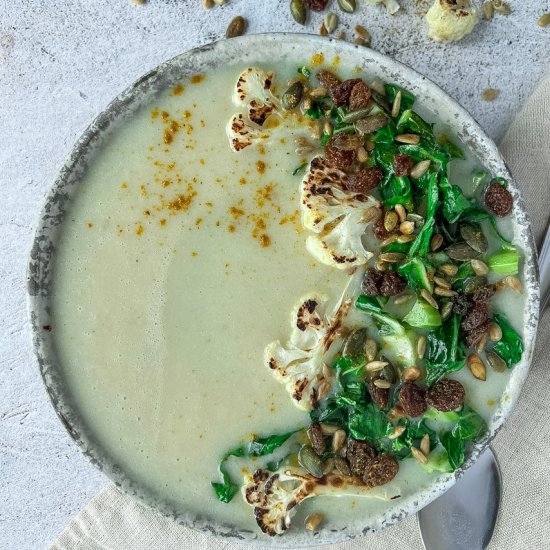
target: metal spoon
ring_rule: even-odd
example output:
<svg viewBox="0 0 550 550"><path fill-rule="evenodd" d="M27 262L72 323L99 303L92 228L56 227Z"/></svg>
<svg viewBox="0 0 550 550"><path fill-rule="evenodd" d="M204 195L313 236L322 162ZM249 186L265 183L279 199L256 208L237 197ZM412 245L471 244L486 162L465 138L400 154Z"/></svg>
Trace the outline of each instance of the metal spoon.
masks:
<svg viewBox="0 0 550 550"><path fill-rule="evenodd" d="M491 449L489 447L473 466L466 471L462 479L448 491L418 513L418 518L422 539L426 550L485 550L490 542L496 522L500 503L502 479L498 463ZM539 256L540 286L540 311L544 309L550 295L550 232L548 228Z"/></svg>

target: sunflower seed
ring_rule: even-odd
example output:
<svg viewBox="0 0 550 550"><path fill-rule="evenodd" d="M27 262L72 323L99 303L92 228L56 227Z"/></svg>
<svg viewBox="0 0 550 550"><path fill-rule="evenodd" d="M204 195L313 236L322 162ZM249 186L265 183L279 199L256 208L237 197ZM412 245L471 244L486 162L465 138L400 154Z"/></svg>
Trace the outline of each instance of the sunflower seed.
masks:
<svg viewBox="0 0 550 550"><path fill-rule="evenodd" d="M439 271L445 275L453 277L457 274L458 270L458 267L452 264L444 264L438 267L438 271Z"/></svg>
<svg viewBox="0 0 550 550"><path fill-rule="evenodd" d="M396 426L391 434L386 437L391 440L392 440L396 439L403 434L405 430L405 426Z"/></svg>
<svg viewBox="0 0 550 550"><path fill-rule="evenodd" d="M464 242L460 242L462 243L457 243L450 246L445 250L448 256L452 259L460 261L467 261L479 257L479 252L473 249L471 246Z"/></svg>
<svg viewBox="0 0 550 550"><path fill-rule="evenodd" d="M373 360L366 364L365 369L366 370L370 372L376 372L381 370L389 364L388 362L380 361Z"/></svg>
<svg viewBox="0 0 550 550"><path fill-rule="evenodd" d="M404 235L412 235L415 229L415 225L414 222L409 221L405 221L401 223L399 227L399 231Z"/></svg>
<svg viewBox="0 0 550 550"><path fill-rule="evenodd" d="M302 99L304 91L304 87L301 81L296 81L286 90L282 96L281 101L282 106L286 110L292 110L296 108L300 103Z"/></svg>
<svg viewBox="0 0 550 550"><path fill-rule="evenodd" d="M326 36L329 34L324 23L325 22L322 22L318 33L322 36Z"/></svg>
<svg viewBox="0 0 550 550"><path fill-rule="evenodd" d="M424 453L415 447L411 447L411 452L413 456L418 462L422 464L426 464L428 460Z"/></svg>
<svg viewBox="0 0 550 550"><path fill-rule="evenodd" d="M472 259L471 261L471 265L474 272L477 276L486 276L489 272L488 266L482 261L478 259Z"/></svg>
<svg viewBox="0 0 550 550"><path fill-rule="evenodd" d="M308 96L304 98L301 103L301 110L304 112L311 108L312 106L312 98Z"/></svg>
<svg viewBox="0 0 550 550"><path fill-rule="evenodd" d="M405 257L405 254L393 252L390 252L386 253L380 254L379 259L380 260L387 263L398 263L402 261Z"/></svg>
<svg viewBox="0 0 550 550"><path fill-rule="evenodd" d="M418 338L417 345L417 354L419 359L423 358L426 351L427 345L427 341L426 336L422 335Z"/></svg>
<svg viewBox="0 0 550 550"><path fill-rule="evenodd" d="M356 34L361 37L365 39L370 39L370 34L368 30L364 27L360 25L356 25L354 29Z"/></svg>
<svg viewBox="0 0 550 550"><path fill-rule="evenodd" d="M476 354L469 354L467 361L468 367L474 377L479 380L486 381L486 368L481 358Z"/></svg>
<svg viewBox="0 0 550 550"><path fill-rule="evenodd" d="M412 295L410 294L404 294L400 296L399 296L394 299L394 304L397 305L402 305L408 302L412 299Z"/></svg>
<svg viewBox="0 0 550 550"><path fill-rule="evenodd" d="M420 449L424 456L428 456L430 452L430 441L429 434L426 433L422 438L420 444Z"/></svg>
<svg viewBox="0 0 550 550"><path fill-rule="evenodd" d="M487 356L487 360L492 369L496 372L503 372L506 370L507 366L505 362L499 355L492 351L487 351L486 356Z"/></svg>
<svg viewBox="0 0 550 550"><path fill-rule="evenodd" d="M375 386L381 389L390 389L392 384L388 381L383 379L377 379L373 381L373 382Z"/></svg>
<svg viewBox="0 0 550 550"><path fill-rule="evenodd" d="M495 322L491 322L488 332L489 338L492 342L497 342L501 340L503 335L501 327Z"/></svg>
<svg viewBox="0 0 550 550"><path fill-rule="evenodd" d="M332 386L331 386L330 382L326 381L323 381L319 386L317 390L317 397L318 399L322 399L326 397L330 392Z"/></svg>
<svg viewBox="0 0 550 550"><path fill-rule="evenodd" d="M308 155L309 154L314 151L314 147L310 146L303 146L295 149L295 153L300 156Z"/></svg>
<svg viewBox="0 0 550 550"><path fill-rule="evenodd" d="M402 134L398 135L395 137L395 141L406 144L418 144L420 141L420 136L416 134L408 133L410 134Z"/></svg>
<svg viewBox="0 0 550 550"><path fill-rule="evenodd" d="M347 13L352 13L355 11L356 7L356 0L338 0L338 4L341 10Z"/></svg>
<svg viewBox="0 0 550 550"><path fill-rule="evenodd" d="M246 20L241 16L235 16L229 24L226 31L225 37L229 39L234 38L240 36L245 32L246 24Z"/></svg>
<svg viewBox="0 0 550 550"><path fill-rule="evenodd" d="M330 136L331 135L333 134L333 126L331 122L327 120L324 123L323 129L324 133L325 133Z"/></svg>
<svg viewBox="0 0 550 550"><path fill-rule="evenodd" d="M367 361L371 362L374 361L377 355L378 349L376 341L374 339L368 338L365 342L365 354Z"/></svg>
<svg viewBox="0 0 550 550"><path fill-rule="evenodd" d="M434 279L433 279L436 284L437 285L443 288L448 289L452 288L452 286L450 282L445 279L442 278L434 275Z"/></svg>
<svg viewBox="0 0 550 550"><path fill-rule="evenodd" d="M387 271L388 267L388 264L385 262L379 259L378 258L375 264L377 270L381 272L383 272Z"/></svg>
<svg viewBox="0 0 550 550"><path fill-rule="evenodd" d="M368 223L372 221L376 220L380 217L381 213L381 210L375 206L371 206L366 210L361 219L362 224L363 223Z"/></svg>
<svg viewBox="0 0 550 550"><path fill-rule="evenodd" d="M509 288L518 293L522 292L523 288L522 284L518 278L514 276L507 276L505 279L505 283Z"/></svg>
<svg viewBox="0 0 550 550"><path fill-rule="evenodd" d="M325 378L328 379L332 378L334 372L333 370L328 364L324 363L323 364L322 369L322 373Z"/></svg>
<svg viewBox="0 0 550 550"><path fill-rule="evenodd" d="M217 5L223 5L225 2L225 0L214 0L214 3Z"/></svg>
<svg viewBox="0 0 550 550"><path fill-rule="evenodd" d="M537 24L542 27L548 27L546 26L550 25L550 13L547 13L543 15L538 19Z"/></svg>
<svg viewBox="0 0 550 550"><path fill-rule="evenodd" d="M511 9L509 4L508 3L501 0L493 0L493 5L495 12L496 12L503 15L507 15L511 14Z"/></svg>
<svg viewBox="0 0 550 550"><path fill-rule="evenodd" d="M487 343L488 337L488 333L486 332L484 333L483 333L479 339L479 340L476 345L476 351L481 354L485 349Z"/></svg>
<svg viewBox="0 0 550 550"><path fill-rule="evenodd" d="M345 33L346 32L342 31L341 32L340 31L336 37L339 40L345 40Z"/></svg>
<svg viewBox="0 0 550 550"><path fill-rule="evenodd" d="M457 293L457 292L451 289L445 288L438 286L436 286L434 290L434 294L438 296L445 297L452 297L458 294Z"/></svg>
<svg viewBox="0 0 550 550"><path fill-rule="evenodd" d="M397 241L398 242L402 244L414 241L416 239L416 235L412 234L403 234L398 236Z"/></svg>
<svg viewBox="0 0 550 550"><path fill-rule="evenodd" d="M435 234L434 234L430 242L430 246L431 250L435 252L436 251L440 248L444 241L444 239L442 235L437 233Z"/></svg>
<svg viewBox="0 0 550 550"><path fill-rule="evenodd" d="M426 173L430 166L431 162L430 160L423 160L414 165L410 173L410 176L414 179L418 179Z"/></svg>
<svg viewBox="0 0 550 550"><path fill-rule="evenodd" d="M468 224L464 224L460 226L460 233L465 242L472 248L476 251L482 253L486 252L488 248L488 241L483 233L480 228Z"/></svg>
<svg viewBox="0 0 550 550"><path fill-rule="evenodd" d="M330 35L335 30L338 24L338 17L335 13L331 12L330 12L325 15L324 20L324 24L327 31Z"/></svg>
<svg viewBox="0 0 550 550"><path fill-rule="evenodd" d="M399 221L402 222L406 221L407 215L407 213L405 209L402 204L397 204L394 208L394 209L397 214L399 218Z"/></svg>
<svg viewBox="0 0 550 550"><path fill-rule="evenodd" d="M203 0L203 5L204 9L208 10L214 7L214 5L215 5L213 0Z"/></svg>
<svg viewBox="0 0 550 550"><path fill-rule="evenodd" d="M370 152L376 147L376 143L370 140L364 143L366 144L364 145L367 151ZM384 116L383 114L382 116Z"/></svg>
<svg viewBox="0 0 550 550"><path fill-rule="evenodd" d="M494 88L486 88L482 93L482 98L486 101L492 101L496 99L499 94L499 90Z"/></svg>
<svg viewBox="0 0 550 550"><path fill-rule="evenodd" d="M486 20L490 20L493 18L494 14L494 8L492 2L488 1L483 3L482 8L483 14L483 18Z"/></svg>
<svg viewBox="0 0 550 550"><path fill-rule="evenodd" d="M405 369L404 370L402 376L403 380L408 381L414 381L419 379L421 374L421 372L419 368L415 367L410 367Z"/></svg>
<svg viewBox="0 0 550 550"><path fill-rule="evenodd" d="M300 465L312 475L317 478L321 478L323 475L322 463L320 458L315 452L311 446L304 445L300 450L298 454L298 461Z"/></svg>
<svg viewBox="0 0 550 550"><path fill-rule="evenodd" d="M324 520L325 517L323 513L318 512L309 515L305 520L305 529L309 531L316 531Z"/></svg>
<svg viewBox="0 0 550 550"><path fill-rule="evenodd" d="M363 46L367 46L368 44L366 40L361 37L356 37L353 42L357 45Z"/></svg>
<svg viewBox="0 0 550 550"><path fill-rule="evenodd" d="M291 0L290 5L290 11L292 16L297 23L301 25L305 24L307 16L307 11L303 0Z"/></svg>
<svg viewBox="0 0 550 550"><path fill-rule="evenodd" d="M394 119L398 116L400 111L401 105L402 92L400 91L399 90L395 97L392 106L391 115Z"/></svg>
<svg viewBox="0 0 550 550"><path fill-rule="evenodd" d="M346 439L346 433L344 430L340 429L335 432L332 439L332 451L336 453L336 452L344 446Z"/></svg>
<svg viewBox="0 0 550 550"><path fill-rule="evenodd" d="M320 424L321 429L323 433L323 435L334 435L335 432L340 429L338 426L329 424Z"/></svg>
<svg viewBox="0 0 550 550"><path fill-rule="evenodd" d="M311 132L312 138L316 140L320 140L322 138L323 134L323 124L321 120L317 120L313 125Z"/></svg>
<svg viewBox="0 0 550 550"><path fill-rule="evenodd" d="M443 307L441 311L441 316L442 320L446 320L450 315L452 311L453 307L453 303L451 302L447 302Z"/></svg>
<svg viewBox="0 0 550 550"><path fill-rule="evenodd" d="M323 87L317 87L312 89L309 93L310 96L315 98L320 97L325 97L327 94L327 89Z"/></svg>
<svg viewBox="0 0 550 550"><path fill-rule="evenodd" d="M369 156L366 150L362 145L357 151L357 160L361 163L363 163L369 160Z"/></svg>
<svg viewBox="0 0 550 550"><path fill-rule="evenodd" d="M429 304L436 309L440 308L438 304L433 297L426 289L422 289L420 293L422 298Z"/></svg>
<svg viewBox="0 0 550 550"><path fill-rule="evenodd" d="M384 228L389 232L393 231L396 227L399 219L397 214L395 211L389 210L391 211L386 212L384 220Z"/></svg>
<svg viewBox="0 0 550 550"><path fill-rule="evenodd" d="M398 403L388 414L388 420L393 420L407 416L406 415L406 414L402 407Z"/></svg>

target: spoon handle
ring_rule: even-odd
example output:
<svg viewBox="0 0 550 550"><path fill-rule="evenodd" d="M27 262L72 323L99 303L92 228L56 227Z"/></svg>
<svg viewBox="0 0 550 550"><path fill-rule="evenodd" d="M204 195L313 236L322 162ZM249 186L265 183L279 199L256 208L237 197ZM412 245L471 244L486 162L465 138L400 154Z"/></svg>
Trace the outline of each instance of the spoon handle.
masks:
<svg viewBox="0 0 550 550"><path fill-rule="evenodd" d="M550 293L550 225L547 229L546 233L539 255L540 288L540 311L542 312L547 304Z"/></svg>

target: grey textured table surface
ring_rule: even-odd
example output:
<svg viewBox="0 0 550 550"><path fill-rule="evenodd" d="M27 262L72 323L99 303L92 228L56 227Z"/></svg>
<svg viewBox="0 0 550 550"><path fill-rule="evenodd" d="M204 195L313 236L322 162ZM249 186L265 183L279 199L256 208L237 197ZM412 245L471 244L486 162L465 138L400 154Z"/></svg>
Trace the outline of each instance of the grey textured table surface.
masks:
<svg viewBox="0 0 550 550"><path fill-rule="evenodd" d="M53 412L42 387L31 348L26 316L25 270L34 224L44 195L73 142L110 99L148 69L186 49L220 38L233 15L241 14L249 19L248 32L303 30L288 15L287 0L232 0L226 5L206 13L199 0L152 0L138 7L127 0L0 0L0 191L3 203L0 211L0 315L2 331L0 335L0 549L21 550L43 548L107 481L77 451ZM424 20L417 14L428 6L424 1L402 0L404 12L391 18L378 6L366 6L359 0L360 7L355 15L342 18L341 28L351 37L354 24L361 23L373 33L373 48L393 56L430 77L471 112L492 137L499 140L510 121L547 69L550 56L550 28L543 29L535 24L540 14L550 11L549 0L509 0L514 13L481 23L472 35L458 44L444 45L428 42ZM490 86L502 90L497 100L490 103L480 100L481 91ZM316 33L322 17L316 14L305 29Z"/></svg>

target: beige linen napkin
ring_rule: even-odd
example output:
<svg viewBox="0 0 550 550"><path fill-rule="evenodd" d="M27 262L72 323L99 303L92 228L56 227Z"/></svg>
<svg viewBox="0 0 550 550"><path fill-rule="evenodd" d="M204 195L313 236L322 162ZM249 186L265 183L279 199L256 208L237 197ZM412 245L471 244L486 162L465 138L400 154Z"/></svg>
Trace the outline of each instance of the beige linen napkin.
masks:
<svg viewBox="0 0 550 550"><path fill-rule="evenodd" d="M495 440L493 447L499 459L503 474L504 492L499 519L491 545L491 549L517 549L542 550L550 547L550 485L548 475L550 467L550 368L547 362L550 355L550 311L541 317L537 346L531 371L513 414ZM165 550L175 548L199 550L244 550L245 546L238 543L213 538L173 523L129 498L110 485L96 496L65 529L51 547L52 550ZM532 96L514 122L500 147L516 180L520 185L532 219L534 234L540 247L550 208L550 78L548 78ZM397 525L375 534L334 546L334 550L382 549L419 550L423 548L415 517L411 517Z"/></svg>

